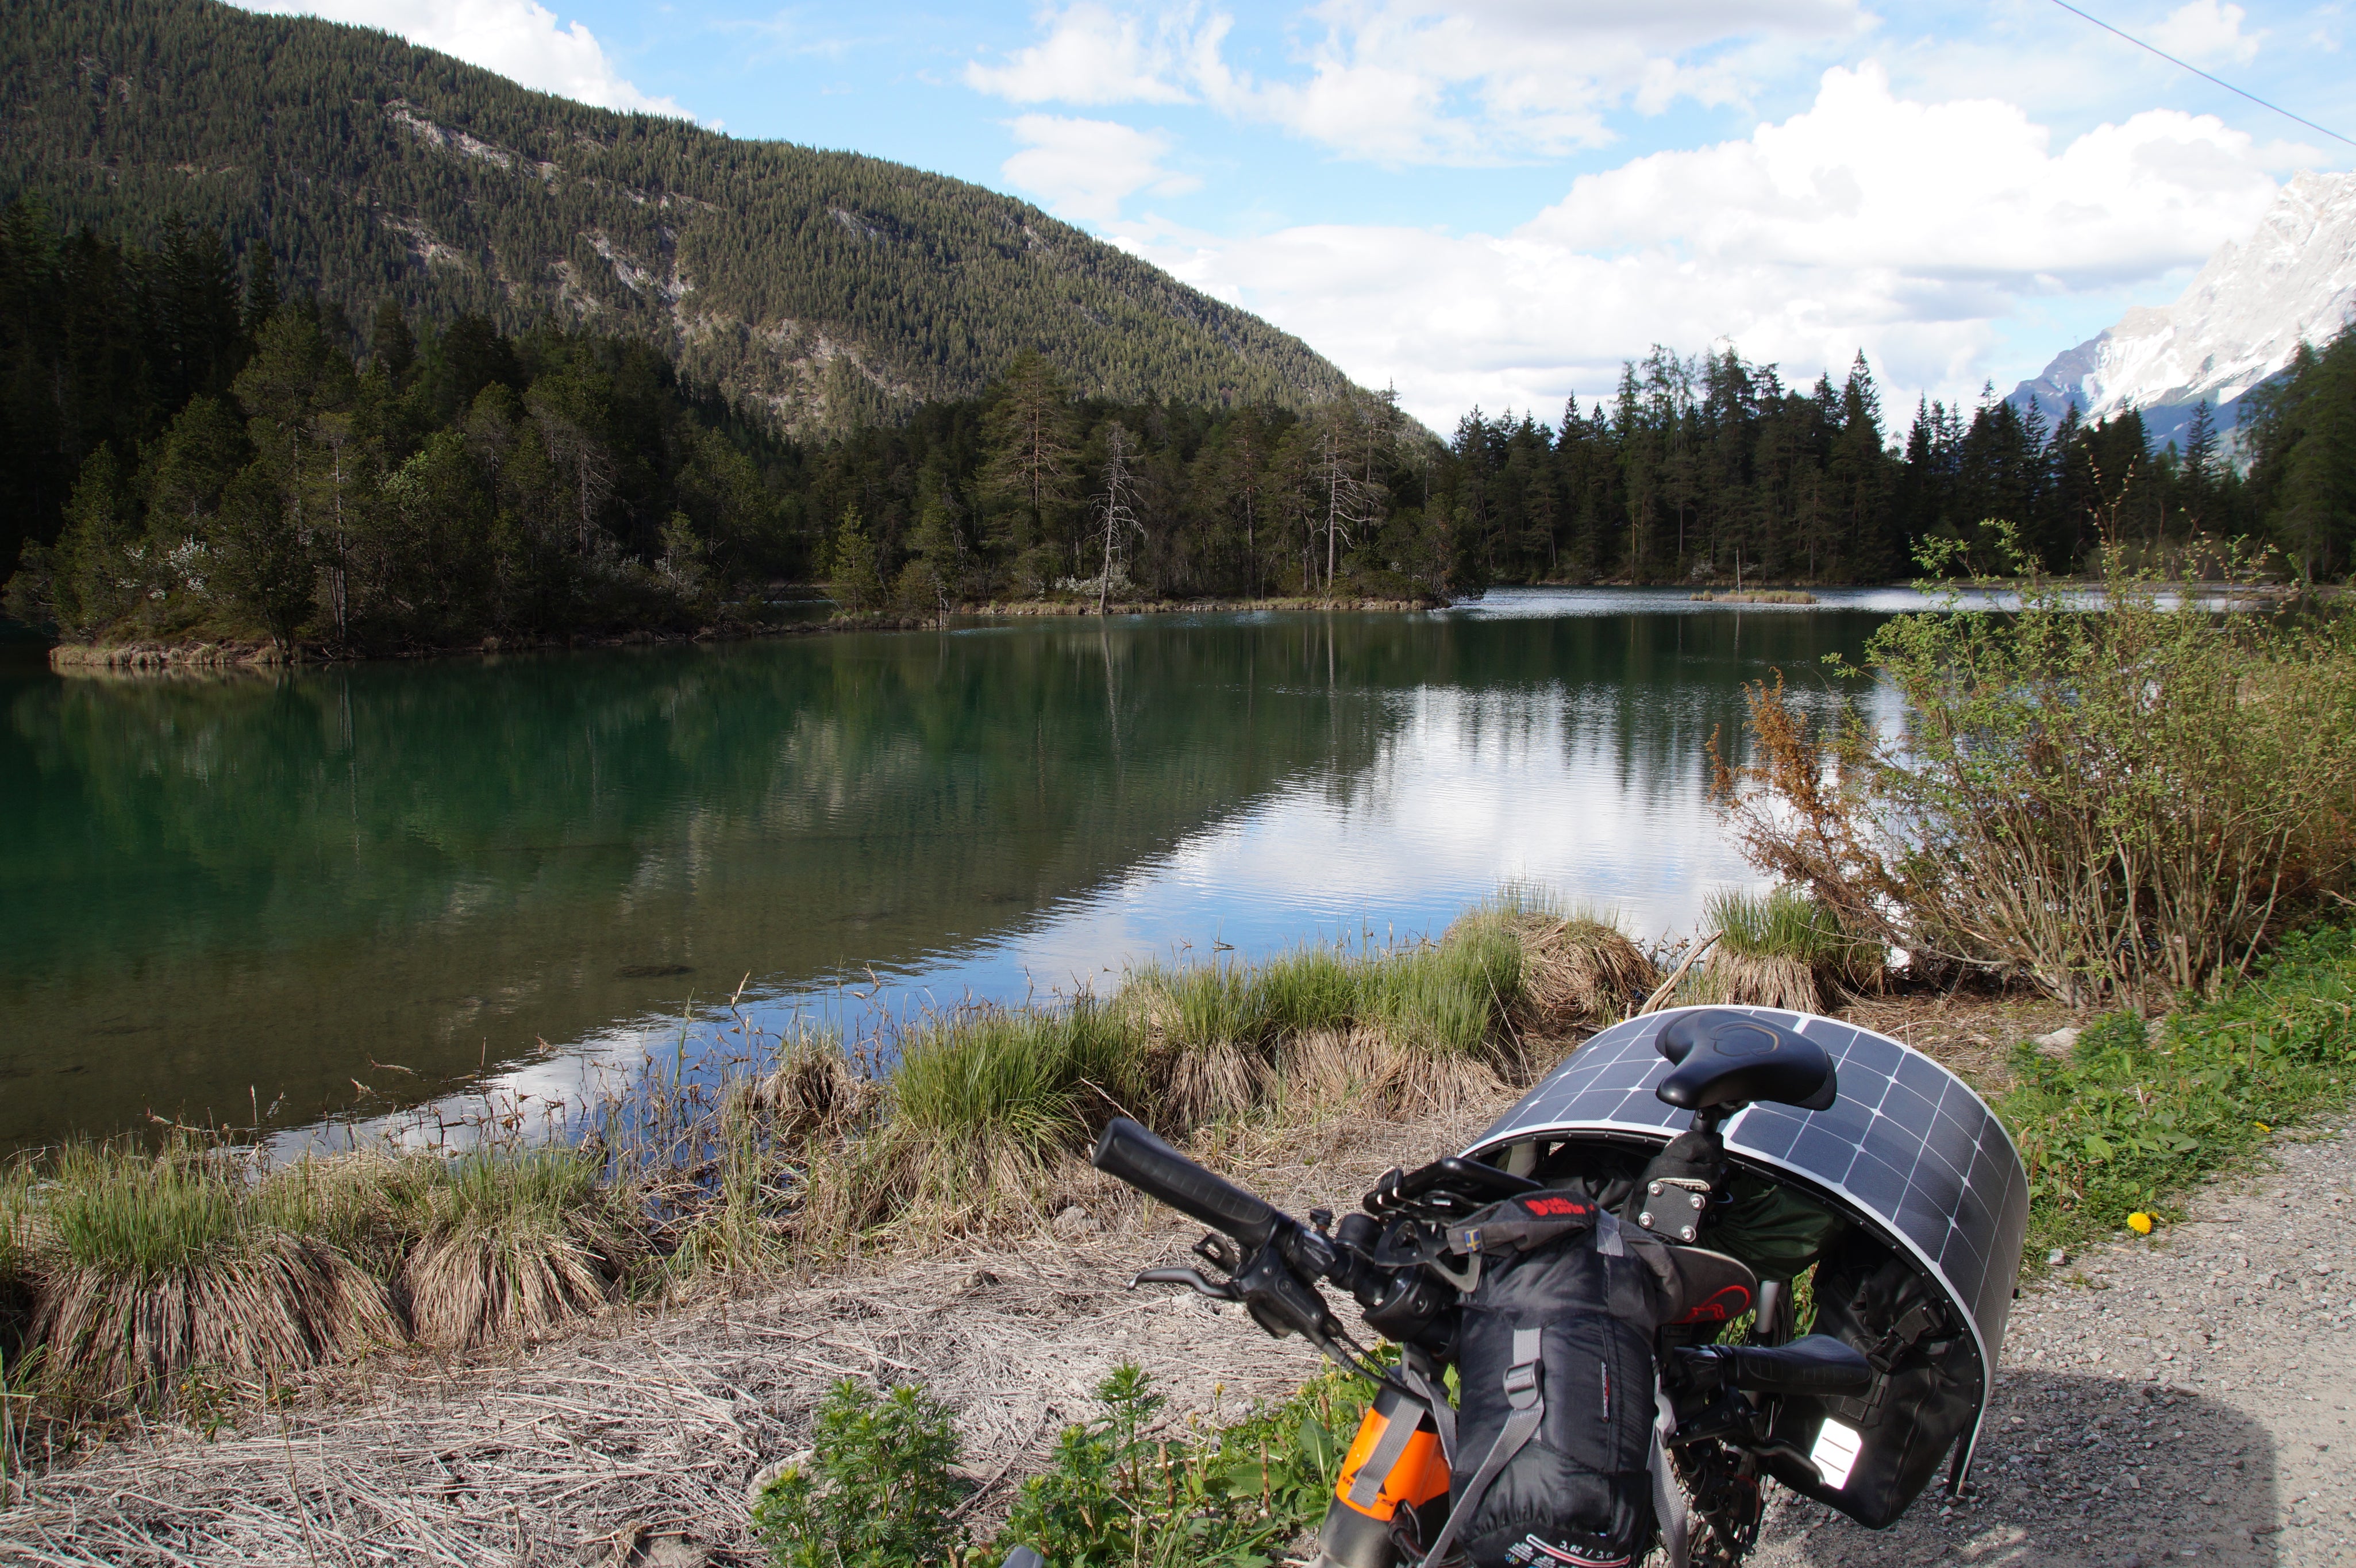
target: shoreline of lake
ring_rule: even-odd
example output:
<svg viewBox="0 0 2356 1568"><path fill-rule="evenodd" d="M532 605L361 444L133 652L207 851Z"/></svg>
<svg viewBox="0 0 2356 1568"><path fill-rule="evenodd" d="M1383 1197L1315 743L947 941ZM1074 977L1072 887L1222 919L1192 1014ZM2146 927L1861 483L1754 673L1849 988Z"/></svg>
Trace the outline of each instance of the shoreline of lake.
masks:
<svg viewBox="0 0 2356 1568"><path fill-rule="evenodd" d="M962 603L937 615L878 613L840 613L822 618L778 623L732 622L685 631L637 628L613 634L537 637L486 636L477 643L369 650L336 650L299 645L285 650L266 640L193 637L180 642L143 639L122 643L52 643L46 651L48 666L60 675L135 676L274 671L294 666L320 667L399 661L733 642L827 634L936 630L972 622L1044 619L1097 619L1099 613L1093 602L1044 599ZM1461 598L1335 595L1248 598L1205 597L1121 602L1106 606L1102 618L1176 614L1241 614L1276 613L1419 613L1477 602L1479 595Z"/></svg>

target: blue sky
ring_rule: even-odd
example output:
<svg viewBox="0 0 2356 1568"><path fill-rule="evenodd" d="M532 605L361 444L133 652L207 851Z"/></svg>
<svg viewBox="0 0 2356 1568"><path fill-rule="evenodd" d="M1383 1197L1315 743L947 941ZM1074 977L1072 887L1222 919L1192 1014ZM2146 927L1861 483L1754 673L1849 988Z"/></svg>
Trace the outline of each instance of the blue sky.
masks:
<svg viewBox="0 0 2356 1568"><path fill-rule="evenodd" d="M2137 304L2166 304L2217 245L2246 235L2293 171L2356 167L2356 153L2143 53L2046 0L1869 6L1853 0L1483 0L1441 7L1408 0L1333 0L1308 6L1130 4L771 5L731 0L629 6L605 0L266 0L259 5L372 24L584 101L685 114L733 134L852 149L1015 192L1297 333L1365 384L1396 384L1408 408L1443 431L1472 405L1558 416L1565 397L1607 394L1620 362L1659 342L1689 353L1725 340L1804 380L1864 349L1895 411L1922 394L1970 402L1987 379L2003 390ZM2082 8L2330 128L2356 136L2356 5L2084 0Z"/></svg>

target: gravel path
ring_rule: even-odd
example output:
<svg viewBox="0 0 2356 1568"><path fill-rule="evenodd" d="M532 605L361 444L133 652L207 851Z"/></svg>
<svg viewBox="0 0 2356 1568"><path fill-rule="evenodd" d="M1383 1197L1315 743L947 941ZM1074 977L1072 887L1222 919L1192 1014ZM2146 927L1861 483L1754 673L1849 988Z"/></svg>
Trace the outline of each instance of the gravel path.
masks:
<svg viewBox="0 0 2356 1568"><path fill-rule="evenodd" d="M1951 1509L1934 1488L1890 1531L1869 1532L1822 1507L1779 1493L1754 1563L1762 1568L1841 1568L1948 1563L2143 1568L2178 1561L2304 1568L2356 1563L2356 1129L2339 1123L2278 1147L2275 1170L2214 1187L2194 1203L2189 1222L2077 1259L2021 1296L2009 1325L1999 1386L1968 1499Z"/></svg>

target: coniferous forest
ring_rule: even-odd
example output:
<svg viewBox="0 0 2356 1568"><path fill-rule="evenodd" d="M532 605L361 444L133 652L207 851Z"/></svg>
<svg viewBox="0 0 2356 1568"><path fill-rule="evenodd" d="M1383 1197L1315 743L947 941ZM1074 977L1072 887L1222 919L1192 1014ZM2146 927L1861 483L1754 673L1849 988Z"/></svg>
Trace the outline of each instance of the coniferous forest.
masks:
<svg viewBox="0 0 2356 1568"><path fill-rule="evenodd" d="M1467 414L1446 442L1402 416L1391 397L1349 392L1309 410L1080 398L1041 355L1022 353L976 398L937 401L828 441L797 441L680 372L648 342L547 325L511 335L471 314L435 328L388 297L363 321L278 281L271 255L173 221L154 251L58 225L21 201L0 219L0 438L16 482L0 503L0 547L21 558L6 589L9 613L84 640L262 638L345 654L765 622L781 585L821 581L844 609L922 616L984 600L1306 596L1447 597L1500 583L1866 582L1907 576L1922 539L1960 538L1976 565L1997 569L2002 523L2055 572L2076 571L2106 539L2166 557L2196 539L2265 539L2304 576L2344 576L2356 528L2356 337L2344 336L2247 400L2237 467L2214 421L2196 421L2185 447L2151 452L2136 414L2091 426L1987 398L1970 412L1930 403L1892 422L1863 362L1801 389L1730 351L1686 360L1662 349L1626 368L1612 397L1567 407L1558 428L1529 416Z"/></svg>
<svg viewBox="0 0 2356 1568"><path fill-rule="evenodd" d="M383 32L301 16L259 15L210 0L11 0L0 36L0 198L37 198L62 223L160 248L176 215L240 251L271 249L282 273L362 325L381 299L393 297L419 327L477 315L514 334L547 324L652 341L682 370L799 436L823 436L899 417L923 400L973 396L1023 348L1033 348L1077 388L1114 397L1312 405L1346 387L1346 378L1299 340L1014 197L859 154L728 137L678 119L605 111L542 93Z"/></svg>

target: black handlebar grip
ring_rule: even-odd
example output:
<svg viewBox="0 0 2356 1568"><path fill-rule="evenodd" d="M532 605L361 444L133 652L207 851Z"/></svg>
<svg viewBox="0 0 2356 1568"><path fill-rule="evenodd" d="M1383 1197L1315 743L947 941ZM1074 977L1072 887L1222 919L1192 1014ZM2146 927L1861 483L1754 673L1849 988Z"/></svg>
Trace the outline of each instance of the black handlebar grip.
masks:
<svg viewBox="0 0 2356 1568"><path fill-rule="evenodd" d="M1279 1231L1284 1216L1264 1200L1194 1163L1151 1132L1127 1117L1115 1117L1106 1128L1092 1156L1092 1165L1142 1192L1230 1236L1250 1250L1264 1246Z"/></svg>

